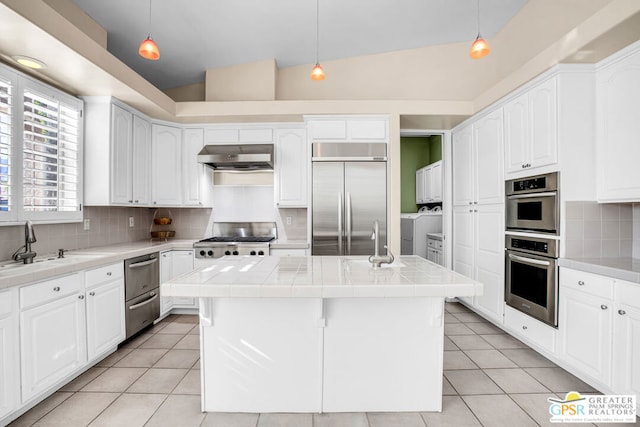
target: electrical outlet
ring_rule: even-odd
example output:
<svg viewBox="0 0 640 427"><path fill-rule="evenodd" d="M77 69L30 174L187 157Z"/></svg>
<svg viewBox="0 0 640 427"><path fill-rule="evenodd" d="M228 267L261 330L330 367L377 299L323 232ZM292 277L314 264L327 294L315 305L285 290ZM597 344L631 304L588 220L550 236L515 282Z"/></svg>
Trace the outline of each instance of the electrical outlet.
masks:
<svg viewBox="0 0 640 427"><path fill-rule="evenodd" d="M292 216L286 216L286 223L287 225L291 225L292 223Z"/></svg>
<svg viewBox="0 0 640 427"><path fill-rule="evenodd" d="M86 218L88 219L84 219L83 224L83 228L85 231L90 230L90 219Z"/></svg>
<svg viewBox="0 0 640 427"><path fill-rule="evenodd" d="M129 217L129 227L133 228L135 224L134 220L134 217Z"/></svg>

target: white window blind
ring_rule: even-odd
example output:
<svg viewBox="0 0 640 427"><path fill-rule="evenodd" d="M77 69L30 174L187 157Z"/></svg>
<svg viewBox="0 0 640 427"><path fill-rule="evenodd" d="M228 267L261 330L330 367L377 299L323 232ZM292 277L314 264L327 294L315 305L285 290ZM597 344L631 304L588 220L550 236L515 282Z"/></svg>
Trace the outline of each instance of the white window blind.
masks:
<svg viewBox="0 0 640 427"><path fill-rule="evenodd" d="M12 99L12 86L11 82L0 79L0 212L10 212L13 210L12 187L12 124L12 111L11 107Z"/></svg>
<svg viewBox="0 0 640 427"><path fill-rule="evenodd" d="M25 89L23 111L23 169L23 208L25 212L75 212L80 210L80 175L79 155L81 111L78 107L65 105L56 99Z"/></svg>

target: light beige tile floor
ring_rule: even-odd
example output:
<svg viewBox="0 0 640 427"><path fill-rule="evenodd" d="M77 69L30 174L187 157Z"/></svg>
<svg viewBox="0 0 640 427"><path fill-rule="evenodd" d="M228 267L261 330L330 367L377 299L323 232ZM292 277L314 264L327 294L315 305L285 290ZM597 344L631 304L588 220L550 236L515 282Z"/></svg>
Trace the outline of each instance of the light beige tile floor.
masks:
<svg viewBox="0 0 640 427"><path fill-rule="evenodd" d="M541 426L550 426L547 397L562 397L566 391L595 392L592 388L514 338L457 303L448 303L446 307L443 394L443 411L439 413L358 413L334 414L237 414L200 412L199 330L196 316L172 315L122 346L119 350L106 358L13 422L10 426L80 426L241 427L378 427Z"/></svg>

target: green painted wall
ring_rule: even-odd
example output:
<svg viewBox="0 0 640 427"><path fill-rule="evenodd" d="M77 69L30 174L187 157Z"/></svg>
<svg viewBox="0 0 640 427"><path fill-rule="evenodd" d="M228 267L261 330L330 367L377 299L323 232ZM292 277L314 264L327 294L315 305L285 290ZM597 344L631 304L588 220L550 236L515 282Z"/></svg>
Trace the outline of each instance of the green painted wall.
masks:
<svg viewBox="0 0 640 427"><path fill-rule="evenodd" d="M406 213L410 213L417 212L419 206L415 204L415 194L416 190L415 179L415 174L416 170L442 159L442 150L441 135L426 137L401 137L401 212Z"/></svg>

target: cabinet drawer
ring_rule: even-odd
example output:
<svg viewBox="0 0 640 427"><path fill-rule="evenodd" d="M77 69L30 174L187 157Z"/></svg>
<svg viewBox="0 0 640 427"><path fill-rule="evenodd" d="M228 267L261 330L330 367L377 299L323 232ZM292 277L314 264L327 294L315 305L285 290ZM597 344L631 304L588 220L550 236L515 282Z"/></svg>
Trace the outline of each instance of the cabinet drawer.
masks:
<svg viewBox="0 0 640 427"><path fill-rule="evenodd" d="M109 265L86 271L85 274L85 279L86 287L89 288L104 282L113 280L124 277L124 271L123 262L119 262Z"/></svg>
<svg viewBox="0 0 640 427"><path fill-rule="evenodd" d="M439 240L437 240L436 243L436 249L441 250L443 249L443 242Z"/></svg>
<svg viewBox="0 0 640 427"><path fill-rule="evenodd" d="M74 274L60 277L20 288L20 308L23 309L53 301L62 297L80 292L82 288L82 283L79 272Z"/></svg>
<svg viewBox="0 0 640 427"><path fill-rule="evenodd" d="M621 303L626 305L640 309L640 284L627 282L626 281L616 280L616 295L615 299L617 303Z"/></svg>
<svg viewBox="0 0 640 427"><path fill-rule="evenodd" d="M614 280L610 278L589 273L565 268L560 268L559 277L561 287L572 289L609 299L613 299L614 293Z"/></svg>
<svg viewBox="0 0 640 427"><path fill-rule="evenodd" d="M552 353L555 352L556 344L556 336L557 330L527 315L508 306L505 306L504 319L504 324L516 332L520 336L527 340Z"/></svg>
<svg viewBox="0 0 640 427"><path fill-rule="evenodd" d="M12 304L13 300L12 299L12 292L10 289L5 291L0 292L0 318L1 318L12 313L13 309Z"/></svg>
<svg viewBox="0 0 640 427"><path fill-rule="evenodd" d="M433 239L427 239L427 246L430 248L437 249L437 241Z"/></svg>

